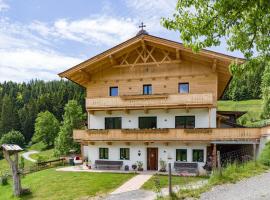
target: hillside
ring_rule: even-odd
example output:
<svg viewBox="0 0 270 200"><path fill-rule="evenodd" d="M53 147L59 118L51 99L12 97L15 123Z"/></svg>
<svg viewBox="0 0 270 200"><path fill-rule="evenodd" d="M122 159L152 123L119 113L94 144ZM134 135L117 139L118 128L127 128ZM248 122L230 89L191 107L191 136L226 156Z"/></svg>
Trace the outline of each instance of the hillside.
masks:
<svg viewBox="0 0 270 200"><path fill-rule="evenodd" d="M262 100L258 99L259 100L254 100L234 101L219 101L218 104L218 110L221 111L247 111L247 113L238 119L238 123L245 126L252 127L262 126L270 123L270 120L261 120L260 116L262 111Z"/></svg>

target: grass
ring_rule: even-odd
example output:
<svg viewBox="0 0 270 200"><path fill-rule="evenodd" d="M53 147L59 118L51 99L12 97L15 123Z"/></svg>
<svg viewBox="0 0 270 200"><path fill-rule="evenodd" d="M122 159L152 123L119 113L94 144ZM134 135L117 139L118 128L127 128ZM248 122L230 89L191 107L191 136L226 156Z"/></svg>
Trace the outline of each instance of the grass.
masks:
<svg viewBox="0 0 270 200"><path fill-rule="evenodd" d="M30 147L25 149L25 151L19 153L19 155L20 155L26 151L31 150L36 150L41 152L37 154L32 154L30 157L34 159L36 159L40 156L42 159L43 160L47 160L56 159L56 158L53 153L53 149L45 150L45 145L41 142L34 144ZM10 172L9 166L8 162L4 159L1 159L0 162L0 174L6 172ZM29 167L30 166L35 164L25 159L24 161L25 163L25 168ZM20 156L19 158L19 163L20 161Z"/></svg>
<svg viewBox="0 0 270 200"><path fill-rule="evenodd" d="M27 187L31 189L32 194L21 198L16 198L12 196L12 189L10 184L6 186L0 186L0 200L19 200L17 199L26 200L30 199L33 200L69 200L78 198L82 197L93 196L111 191L119 186L129 179L135 175L133 174L125 174L103 173L96 173L74 172L58 172L53 169L48 169L28 175L22 179L22 183L23 187Z"/></svg>
<svg viewBox="0 0 270 200"><path fill-rule="evenodd" d="M153 192L156 188L155 184L155 180L159 180L160 186L162 188L168 187L168 176L166 175L154 175L151 179L146 182L142 187L142 189L151 190L153 190ZM206 177L188 177L176 176L172 176L172 185L184 185L189 184L189 183L198 181L206 179Z"/></svg>
<svg viewBox="0 0 270 200"><path fill-rule="evenodd" d="M255 100L235 101L218 101L218 110L221 111L247 111L247 113L239 118L238 120L239 124L241 124L250 127L256 127L261 126L265 124L270 124L270 120L262 120L260 117L260 116L262 112L262 100L258 99L259 100Z"/></svg>
<svg viewBox="0 0 270 200"><path fill-rule="evenodd" d="M45 161L56 159L59 157L54 156L54 149L50 149L48 150L42 151L39 153L35 154L31 154L30 157L33 159L38 160L36 159L40 158Z"/></svg>
<svg viewBox="0 0 270 200"><path fill-rule="evenodd" d="M216 171L214 172L213 173L209 179L209 183L204 186L200 188L192 190L182 190L177 194L176 194L178 199L184 199L189 197L198 198L199 198L200 194L210 190L213 187L217 185L228 183L236 183L236 182L241 180L247 178L260 174L264 172L269 168L259 163L255 163L252 161L247 163L239 165L240 164L232 164L228 166L224 169L222 170L222 174Z"/></svg>

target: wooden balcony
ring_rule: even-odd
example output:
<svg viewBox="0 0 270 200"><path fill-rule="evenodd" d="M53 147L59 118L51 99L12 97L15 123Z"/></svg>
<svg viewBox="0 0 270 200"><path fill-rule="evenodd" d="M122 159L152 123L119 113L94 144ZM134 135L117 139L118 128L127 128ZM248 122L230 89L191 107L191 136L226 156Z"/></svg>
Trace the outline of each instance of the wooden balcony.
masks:
<svg viewBox="0 0 270 200"><path fill-rule="evenodd" d="M86 108L89 110L103 110L108 109L112 110L125 109L135 109L154 108L174 108L199 107L211 107L214 103L213 94L209 93L205 93L201 94L174 94L168 95L170 94L147 95L136 95L122 96L112 97L90 98L86 98Z"/></svg>
<svg viewBox="0 0 270 200"><path fill-rule="evenodd" d="M77 141L93 141L91 142L100 141L143 141L147 142L164 141L253 141L259 139L261 136L261 128L216 128L214 129L149 129L145 130L141 129L119 129L97 130L74 130L73 134L73 138Z"/></svg>

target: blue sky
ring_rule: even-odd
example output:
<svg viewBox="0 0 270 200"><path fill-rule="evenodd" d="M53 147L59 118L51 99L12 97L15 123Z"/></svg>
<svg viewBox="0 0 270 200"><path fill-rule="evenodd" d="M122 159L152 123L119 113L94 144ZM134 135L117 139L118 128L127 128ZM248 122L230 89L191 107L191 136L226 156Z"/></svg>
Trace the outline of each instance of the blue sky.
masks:
<svg viewBox="0 0 270 200"><path fill-rule="evenodd" d="M82 61L132 37L138 32L138 25L142 21L147 25L146 29L150 34L180 42L177 32L167 30L160 25L160 17L170 17L174 10L176 4L176 0L103 0L96 1L92 0L0 0L0 82L11 80L19 82L35 79L49 80L58 79L57 73L67 69ZM225 43L224 41L221 46L208 49L232 55L241 57L240 52L227 52Z"/></svg>

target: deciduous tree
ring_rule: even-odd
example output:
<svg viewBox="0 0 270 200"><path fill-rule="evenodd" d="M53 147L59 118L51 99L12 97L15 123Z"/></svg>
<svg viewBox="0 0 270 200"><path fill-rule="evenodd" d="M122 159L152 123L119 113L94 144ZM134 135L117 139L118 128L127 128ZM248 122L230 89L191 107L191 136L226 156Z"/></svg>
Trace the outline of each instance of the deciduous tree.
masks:
<svg viewBox="0 0 270 200"><path fill-rule="evenodd" d="M270 59L270 0L195 0L178 0L175 12L172 19L162 19L162 23L166 28L181 32L180 33L180 37L184 44L191 47L196 52L203 48L220 45L222 38L226 40L229 50L233 51L237 50L243 53L243 54L247 60L244 64L240 66L232 62L231 69L233 73L241 78L242 71L254 68L260 62L265 65L269 65ZM266 109L270 99L268 93L269 85L265 84L262 84L262 91L268 91L263 93L263 97ZM264 76L269 76L269 67L265 67ZM264 81L269 77L263 77Z"/></svg>
<svg viewBox="0 0 270 200"><path fill-rule="evenodd" d="M78 102L74 100L70 100L66 105L64 109L63 123L62 124L60 128L60 131L57 138L56 137L55 146L55 153L58 155L64 155L68 154L70 150L78 150L79 147L77 143L74 142L72 137L73 129L78 129L82 127L83 125L83 121L85 117L83 113L82 109Z"/></svg>
<svg viewBox="0 0 270 200"><path fill-rule="evenodd" d="M32 137L33 142L39 142L41 141L49 147L49 146L53 146L55 138L57 137L59 130L59 123L58 121L53 114L48 111L44 111L46 112L40 112L37 117L35 123L35 132L33 138Z"/></svg>

